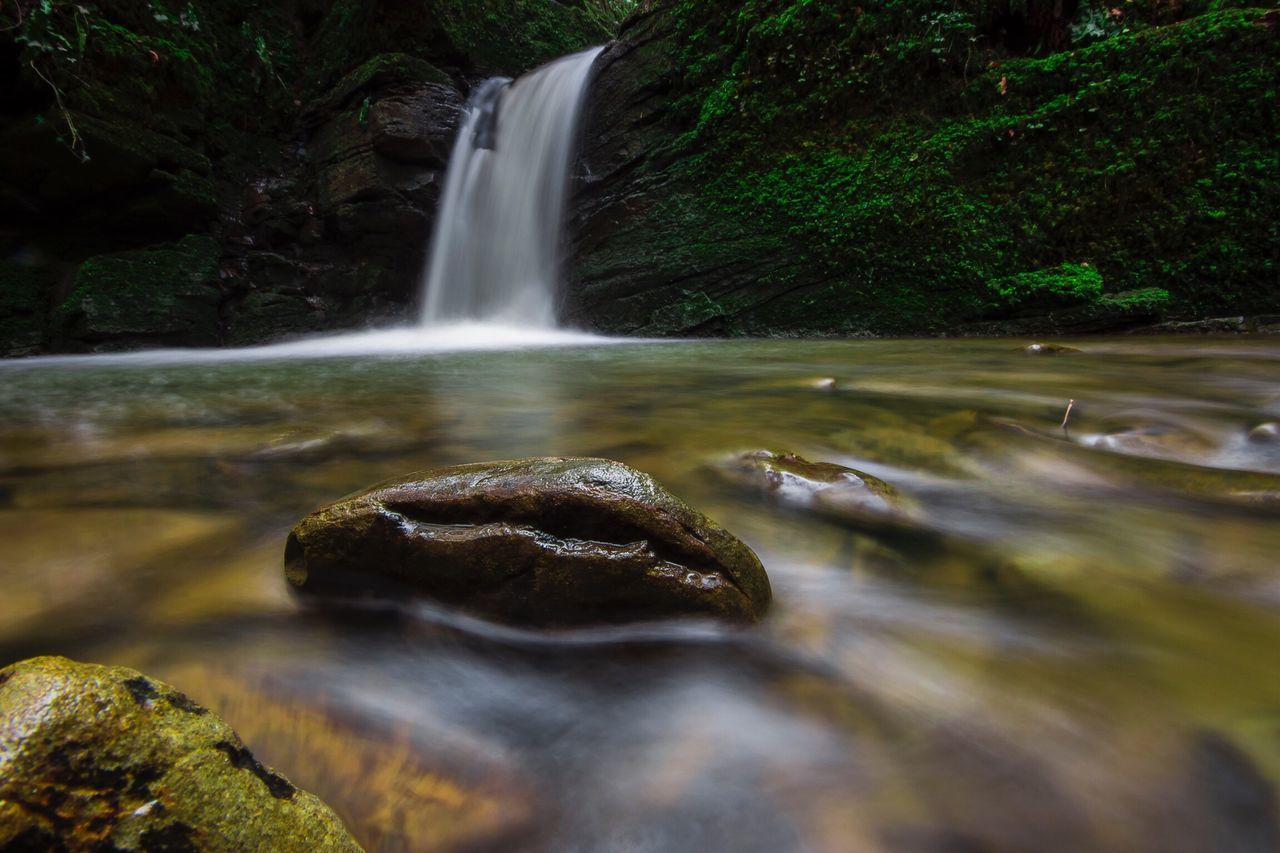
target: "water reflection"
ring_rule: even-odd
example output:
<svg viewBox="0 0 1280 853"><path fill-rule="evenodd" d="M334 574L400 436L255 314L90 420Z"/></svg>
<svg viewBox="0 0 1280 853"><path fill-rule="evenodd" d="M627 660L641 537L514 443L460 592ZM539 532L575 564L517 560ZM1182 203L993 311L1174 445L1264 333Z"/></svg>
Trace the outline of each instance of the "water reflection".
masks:
<svg viewBox="0 0 1280 853"><path fill-rule="evenodd" d="M1280 471L1274 445L1248 439L1249 430L1280 415L1280 346L1262 339L1083 341L1079 355L1026 358L1013 341L731 342L313 358L41 361L0 364L0 537L5 543L0 659L47 653L140 667L219 710L263 758L330 802L370 849L985 851L1278 849L1276 782L1280 777ZM610 456L648 471L755 547L772 578L777 608L760 629L736 632L697 623L531 636L416 603L385 612L304 611L286 595L279 561L287 529L308 510L383 478L446 463L553 453ZM851 466L885 479L918 503L924 528L908 536L849 525L765 502L713 473L725 455L764 447ZM1066 433L1059 427L1067 399L1078 401Z"/></svg>

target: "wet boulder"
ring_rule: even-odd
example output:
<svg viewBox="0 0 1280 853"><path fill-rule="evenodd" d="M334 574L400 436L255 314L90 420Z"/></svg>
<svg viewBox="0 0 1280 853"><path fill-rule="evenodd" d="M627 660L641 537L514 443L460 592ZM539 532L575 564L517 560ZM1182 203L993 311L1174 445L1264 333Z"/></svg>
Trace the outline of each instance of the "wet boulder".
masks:
<svg viewBox="0 0 1280 853"><path fill-rule="evenodd" d="M1054 343L1034 343L1022 348L1021 353L1028 355L1057 355L1075 353L1081 352L1076 348Z"/></svg>
<svg viewBox="0 0 1280 853"><path fill-rule="evenodd" d="M0 849L357 851L361 849L329 807L257 761L228 724L173 688L127 668L77 663L57 656L27 660L0 670Z"/></svg>
<svg viewBox="0 0 1280 853"><path fill-rule="evenodd" d="M1280 422L1267 422L1256 426L1247 433L1248 442L1260 444L1280 444Z"/></svg>
<svg viewBox="0 0 1280 853"><path fill-rule="evenodd" d="M684 616L714 617L734 622L755 622L763 616L772 598L768 579L755 554L728 532L672 495L649 476L620 463L604 459L551 457L463 465L419 473L380 485L316 511L296 526L289 538L285 555L287 579L299 593L324 597L368 596L398 599L415 595L500 621L531 626L602 624Z"/></svg>
<svg viewBox="0 0 1280 853"><path fill-rule="evenodd" d="M1102 434L1082 438L1081 442L1084 446L1112 452L1147 457L1176 459L1193 462L1202 461L1218 448L1210 437L1190 428L1176 424L1152 422L1128 425L1109 430Z"/></svg>
<svg viewBox="0 0 1280 853"><path fill-rule="evenodd" d="M781 504L815 511L821 515L875 529L912 528L917 526L916 507L891 485L871 475L835 464L809 461L794 454L758 450L737 455L723 462L718 469L730 481L756 491Z"/></svg>

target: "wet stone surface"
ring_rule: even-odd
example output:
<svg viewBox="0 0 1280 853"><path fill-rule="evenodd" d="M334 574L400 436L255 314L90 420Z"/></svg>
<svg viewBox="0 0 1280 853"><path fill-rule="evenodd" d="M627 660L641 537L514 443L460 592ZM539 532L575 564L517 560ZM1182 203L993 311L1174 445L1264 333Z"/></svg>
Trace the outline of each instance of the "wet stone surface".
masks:
<svg viewBox="0 0 1280 853"><path fill-rule="evenodd" d="M503 351L230 360L220 353L0 364L0 660L51 654L126 665L149 676L113 693L123 705L173 715L158 677L231 724L258 763L325 801L367 850L740 851L1116 850L1161 853L1274 849L1280 773L1280 591L1276 445L1247 441L1248 429L1280 418L1276 339L1090 338L1085 357L1021 358L1011 339L904 341L747 340ZM467 589L451 604L400 579L395 561L363 563L354 594L383 592L408 607L331 607L290 591L280 560L290 530L314 508L389 478L481 459L606 456L645 472L731 531L767 565L774 603L755 627L693 618L539 631L466 616ZM780 501L707 468L756 447L793 451L811 467L834 463L880 479L919 505L922 532L897 536ZM418 515L395 509L422 530L532 527L560 541L659 545L647 532L620 536L504 516ZM217 737L206 757L273 805L283 801ZM1153 424L1171 428L1123 452L1087 445L1089 438ZM180 847L181 828L149 838ZM819 466L794 471L827 488ZM1077 401L1066 432L1060 426L1069 399ZM370 531L390 516L370 511Z"/></svg>
<svg viewBox="0 0 1280 853"><path fill-rule="evenodd" d="M669 493L652 478L621 463L600 459L554 457L457 466L425 472L384 484L313 513L292 530L286 549L286 578L300 592L308 595L406 597L417 595L479 615L516 624L546 626L613 623L683 616L705 616L750 623L763 617L771 598L770 583L755 555L735 537Z"/></svg>
<svg viewBox="0 0 1280 853"><path fill-rule="evenodd" d="M1259 425L1250 430L1247 437L1249 441L1261 444L1280 444L1280 422L1267 422Z"/></svg>
<svg viewBox="0 0 1280 853"><path fill-rule="evenodd" d="M185 695L132 669L75 663L64 658L46 657L27 660L0 671L0 850L70 849L151 850L197 849L361 850L329 807L255 759L230 726Z"/></svg>
<svg viewBox="0 0 1280 853"><path fill-rule="evenodd" d="M1054 343L1034 343L1027 346L1020 351L1027 355L1058 355L1082 352L1077 348Z"/></svg>
<svg viewBox="0 0 1280 853"><path fill-rule="evenodd" d="M721 462L717 468L727 480L785 506L809 510L829 518L871 528L916 527L917 509L913 503L890 484L869 474L831 463L809 461L795 454L758 450L736 455Z"/></svg>

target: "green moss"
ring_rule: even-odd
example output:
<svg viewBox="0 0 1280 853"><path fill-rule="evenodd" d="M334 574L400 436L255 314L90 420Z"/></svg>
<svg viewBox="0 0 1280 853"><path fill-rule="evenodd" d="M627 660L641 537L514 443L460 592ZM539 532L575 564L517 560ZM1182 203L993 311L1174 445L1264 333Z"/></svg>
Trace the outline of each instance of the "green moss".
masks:
<svg viewBox="0 0 1280 853"><path fill-rule="evenodd" d="M45 657L22 661L0 670L0 755L5 757L0 782L0 848L49 847L81 850L240 849L360 851L359 846L329 807L256 760L228 724L174 688L129 669L77 663L63 658Z"/></svg>
<svg viewBox="0 0 1280 853"><path fill-rule="evenodd" d="M331 106L338 108L345 102L352 100L354 95L367 91L372 88L408 81L417 82L429 82L445 85L452 85L450 78L436 67L421 59L401 53L382 53L373 57L348 74L335 85L332 95L338 101Z"/></svg>
<svg viewBox="0 0 1280 853"><path fill-rule="evenodd" d="M727 313L724 308L704 292L682 291L678 300L656 311L650 316L649 325L652 333L661 334L693 329L715 318L723 316Z"/></svg>
<svg viewBox="0 0 1280 853"><path fill-rule="evenodd" d="M1164 310L1171 298L1169 291L1162 288L1152 287L1104 295L1096 301L1101 308L1122 311L1157 312Z"/></svg>
<svg viewBox="0 0 1280 853"><path fill-rule="evenodd" d="M998 307L1013 309L1046 309L1066 305L1082 304L1098 300L1102 296L1103 282L1097 270L1086 264L1064 264L1053 268L1022 273L992 282L988 286L996 298Z"/></svg>
<svg viewBox="0 0 1280 853"><path fill-rule="evenodd" d="M219 314L218 262L222 251L213 238L191 235L174 244L89 258L80 266L71 295L55 309L54 320L60 338L65 341L98 342L139 336L169 338L191 345L214 345L219 339Z"/></svg>
<svg viewBox="0 0 1280 853"><path fill-rule="evenodd" d="M539 0L435 0L434 5L442 28L455 48L470 57L480 68L507 69L514 67L526 69L609 39L612 34L583 9Z"/></svg>
<svg viewBox="0 0 1280 853"><path fill-rule="evenodd" d="M544 62L608 40L610 32L586 9L549 0L425 0L381 7L356 0L333 0L314 39L312 54L315 58L305 75L305 85L313 92L324 91L376 53L395 52L484 73L518 74Z"/></svg>
<svg viewBox="0 0 1280 853"><path fill-rule="evenodd" d="M820 0L756 1L708 10L704 3L675 3L669 9L682 50L674 111L688 130L678 141L684 187L702 187L702 202L722 223L750 224L786 238L787 252L810 266L803 297L773 302L763 325L784 329L866 328L881 332L929 332L1019 312L1054 310L1071 304L1118 308L1121 293L1163 290L1168 297L1142 303L1186 316L1280 310L1280 154L1275 125L1280 39L1258 21L1264 10L1220 7L1185 21L1129 9L1089 31L1081 28L1100 7L1086 6L1075 23L1076 50L1030 33L1021 45L991 27L992 5L962 0L943 12L922 0L899 0L871 8ZM767 272L758 286L777 293L780 273ZM804 308L810 299L825 301L826 312Z"/></svg>

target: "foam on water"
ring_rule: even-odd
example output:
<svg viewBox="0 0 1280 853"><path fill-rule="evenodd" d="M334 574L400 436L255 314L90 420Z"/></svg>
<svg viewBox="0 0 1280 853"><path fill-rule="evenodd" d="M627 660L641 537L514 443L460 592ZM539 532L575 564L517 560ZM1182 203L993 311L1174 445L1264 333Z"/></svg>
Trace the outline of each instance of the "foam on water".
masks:
<svg viewBox="0 0 1280 853"><path fill-rule="evenodd" d="M44 366L103 366L108 364L145 366L304 359L426 355L465 352L519 350L542 348L595 346L637 341L603 337L579 331L490 323L472 322L433 327L429 332L417 327L399 328L352 334L340 334L239 349L167 349L108 354L50 356L0 361L0 369L23 369Z"/></svg>

